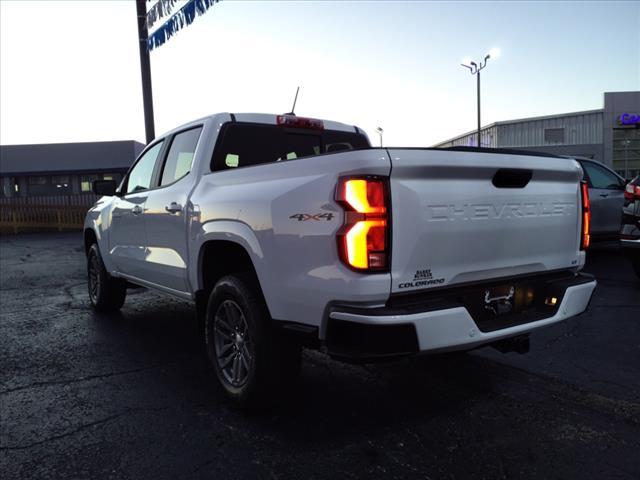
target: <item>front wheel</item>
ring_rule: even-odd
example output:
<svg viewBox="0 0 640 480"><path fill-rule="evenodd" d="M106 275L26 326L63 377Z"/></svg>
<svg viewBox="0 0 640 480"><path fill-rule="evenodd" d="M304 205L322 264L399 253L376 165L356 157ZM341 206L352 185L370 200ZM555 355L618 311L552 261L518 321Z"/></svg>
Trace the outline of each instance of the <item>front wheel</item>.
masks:
<svg viewBox="0 0 640 480"><path fill-rule="evenodd" d="M93 244L90 248L87 257L88 291L91 304L95 310L103 312L111 312L119 310L124 303L126 296L126 285L124 281L109 275L104 266L97 244Z"/></svg>
<svg viewBox="0 0 640 480"><path fill-rule="evenodd" d="M292 384L299 370L301 355L301 347L284 339L273 327L267 308L261 295L256 281L249 274L236 274L224 277L218 281L211 293L208 304L205 321L206 346L209 359L216 373L217 378L224 391L233 401L242 406L253 407L270 402L284 387Z"/></svg>

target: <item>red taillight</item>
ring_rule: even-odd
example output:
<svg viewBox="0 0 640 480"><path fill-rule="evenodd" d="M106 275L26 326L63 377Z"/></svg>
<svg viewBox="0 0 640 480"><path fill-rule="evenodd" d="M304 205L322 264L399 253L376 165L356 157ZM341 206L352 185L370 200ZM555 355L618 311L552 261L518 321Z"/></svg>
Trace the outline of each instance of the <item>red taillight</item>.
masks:
<svg viewBox="0 0 640 480"><path fill-rule="evenodd" d="M624 194L624 198L628 200L632 200L639 199L640 197L640 185L635 185L631 183L630 183L626 185L626 186Z"/></svg>
<svg viewBox="0 0 640 480"><path fill-rule="evenodd" d="M324 124L322 120L315 119L302 117L298 117L293 115L277 115L277 125L281 126L299 128L322 130L324 129Z"/></svg>
<svg viewBox="0 0 640 480"><path fill-rule="evenodd" d="M588 187L587 183L583 181L581 184L582 214L582 225L581 246L581 250L585 250L589 247L590 243L590 219L591 215L590 210L590 204L589 200Z"/></svg>
<svg viewBox="0 0 640 480"><path fill-rule="evenodd" d="M339 181L335 199L345 207L345 224L338 234L339 249L342 260L352 268L360 270L386 270L388 266L388 228L387 185L386 180L375 178L346 178Z"/></svg>

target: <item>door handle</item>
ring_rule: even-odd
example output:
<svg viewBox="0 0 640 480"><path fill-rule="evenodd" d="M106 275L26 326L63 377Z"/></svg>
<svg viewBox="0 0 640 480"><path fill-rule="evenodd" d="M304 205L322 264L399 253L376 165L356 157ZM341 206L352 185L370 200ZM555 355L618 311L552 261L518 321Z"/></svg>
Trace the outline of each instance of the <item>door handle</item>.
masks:
<svg viewBox="0 0 640 480"><path fill-rule="evenodd" d="M608 194L599 194L599 196L604 198L608 197Z"/></svg>
<svg viewBox="0 0 640 480"><path fill-rule="evenodd" d="M170 206L165 206L165 210L169 213L174 214L182 211L182 206L176 202L171 202Z"/></svg>
<svg viewBox="0 0 640 480"><path fill-rule="evenodd" d="M135 206L131 209L133 210L131 210L134 215L138 215L142 213L143 211L142 207L141 207L138 205Z"/></svg>

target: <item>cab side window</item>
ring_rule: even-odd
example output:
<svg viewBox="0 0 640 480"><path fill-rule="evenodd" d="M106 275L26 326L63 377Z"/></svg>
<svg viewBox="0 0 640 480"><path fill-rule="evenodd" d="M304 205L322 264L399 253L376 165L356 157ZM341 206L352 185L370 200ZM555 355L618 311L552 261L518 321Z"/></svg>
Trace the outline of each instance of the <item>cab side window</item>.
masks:
<svg viewBox="0 0 640 480"><path fill-rule="evenodd" d="M160 186L168 185L184 177L190 172L196 147L203 127L198 127L176 134L172 140L162 172Z"/></svg>
<svg viewBox="0 0 640 480"><path fill-rule="evenodd" d="M150 188L153 177L154 168L159 154L162 148L164 141L161 141L149 149L138 161L130 172L127 178L125 194L133 193L146 190Z"/></svg>
<svg viewBox="0 0 640 480"><path fill-rule="evenodd" d="M223 126L220 137L221 139L216 147L213 163L214 170L222 170L274 162L282 155L282 129L274 126L264 125L234 123Z"/></svg>
<svg viewBox="0 0 640 480"><path fill-rule="evenodd" d="M615 175L604 168L590 162L584 162L581 166L586 170L591 188L602 189L621 189L621 184L620 179Z"/></svg>

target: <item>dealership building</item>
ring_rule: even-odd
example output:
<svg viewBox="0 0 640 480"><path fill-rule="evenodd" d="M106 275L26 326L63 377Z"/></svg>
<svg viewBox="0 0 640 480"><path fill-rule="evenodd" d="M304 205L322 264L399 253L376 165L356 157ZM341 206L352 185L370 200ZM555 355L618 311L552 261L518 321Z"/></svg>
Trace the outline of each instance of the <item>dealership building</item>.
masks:
<svg viewBox="0 0 640 480"><path fill-rule="evenodd" d="M77 195L91 192L93 179L112 179L119 181L145 146L141 143L130 140L124 141L20 145L8 145L0 146L0 198L69 195Z"/></svg>
<svg viewBox="0 0 640 480"><path fill-rule="evenodd" d="M608 166L627 179L640 174L640 91L631 92L604 92L604 104L602 109L584 111L496 122L481 128L481 147L520 149L544 152L561 155L580 156L594 159ZM433 147L477 146L477 131L475 130L437 144Z"/></svg>

